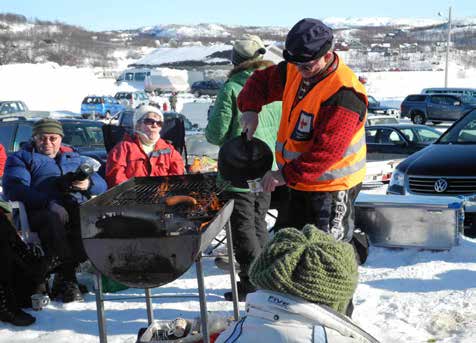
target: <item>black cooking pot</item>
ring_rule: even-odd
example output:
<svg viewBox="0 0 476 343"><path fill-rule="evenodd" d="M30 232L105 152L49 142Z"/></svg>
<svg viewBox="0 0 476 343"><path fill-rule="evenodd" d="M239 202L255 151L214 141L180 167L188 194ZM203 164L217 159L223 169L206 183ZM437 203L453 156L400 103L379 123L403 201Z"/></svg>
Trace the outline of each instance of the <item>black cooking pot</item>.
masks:
<svg viewBox="0 0 476 343"><path fill-rule="evenodd" d="M261 140L253 137L250 141L247 140L245 133L228 141L220 148L218 156L218 170L225 180L230 181L233 187L248 188L247 180L252 180L263 177L266 172L272 168L273 160L273 153L267 144Z"/></svg>

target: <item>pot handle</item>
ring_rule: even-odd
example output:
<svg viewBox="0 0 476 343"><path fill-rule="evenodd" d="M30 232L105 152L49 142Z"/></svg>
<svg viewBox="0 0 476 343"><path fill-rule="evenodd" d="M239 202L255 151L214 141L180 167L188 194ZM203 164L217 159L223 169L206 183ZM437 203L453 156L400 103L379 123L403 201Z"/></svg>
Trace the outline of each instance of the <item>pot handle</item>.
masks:
<svg viewBox="0 0 476 343"><path fill-rule="evenodd" d="M242 131L241 136L245 150L247 156L249 161L253 160L252 159L252 147L251 140L250 142L247 138L247 130L243 130L245 131Z"/></svg>

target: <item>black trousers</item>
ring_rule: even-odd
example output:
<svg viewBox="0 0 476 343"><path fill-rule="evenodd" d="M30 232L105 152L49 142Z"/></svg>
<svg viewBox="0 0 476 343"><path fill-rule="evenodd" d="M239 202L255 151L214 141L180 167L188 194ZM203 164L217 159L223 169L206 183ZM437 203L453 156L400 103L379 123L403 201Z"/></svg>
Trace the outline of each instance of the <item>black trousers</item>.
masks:
<svg viewBox="0 0 476 343"><path fill-rule="evenodd" d="M7 301L13 308L20 307L31 307L31 296L35 291L40 282L44 281L45 276L42 272L41 260L28 250L26 245L17 234L16 229L4 213L0 211L0 285L12 290Z"/></svg>
<svg viewBox="0 0 476 343"><path fill-rule="evenodd" d="M227 192L226 196L231 199L234 199L234 208L230 219L232 232L233 245L237 262L240 264L240 279L243 283L248 281L248 270L250 265L256 257L260 254L262 249L268 240L267 224L265 220L266 215L269 208L271 197L271 193L254 193L248 192L244 193L234 192Z"/></svg>
<svg viewBox="0 0 476 343"><path fill-rule="evenodd" d="M55 256L59 257L62 262L63 268L59 268L61 273L62 271L66 279L74 278L74 271L77 265L87 259L82 243L79 219L79 208L76 206L66 208L68 212L70 220L66 225L62 223L58 215L47 209L33 211L29 211L28 215L30 224L32 231L37 232L46 255L51 257Z"/></svg>
<svg viewBox="0 0 476 343"><path fill-rule="evenodd" d="M347 242L351 241L354 229L355 212L354 207L354 202L361 188L361 184L358 185L348 190L328 192L311 192L299 191L292 189L290 190L289 213L287 220L287 226L300 229L306 224L313 224L321 230L331 234L338 240L342 240Z"/></svg>
<svg viewBox="0 0 476 343"><path fill-rule="evenodd" d="M354 202L361 188L361 183L348 190L329 192L307 192L290 189L290 200L288 222L289 226L300 229L307 223L313 224L319 229L331 234L338 240L349 242L354 245L353 238L355 215ZM346 310L346 316L351 317L354 309L353 300L351 298ZM356 260L358 264L360 259L354 246L356 253Z"/></svg>

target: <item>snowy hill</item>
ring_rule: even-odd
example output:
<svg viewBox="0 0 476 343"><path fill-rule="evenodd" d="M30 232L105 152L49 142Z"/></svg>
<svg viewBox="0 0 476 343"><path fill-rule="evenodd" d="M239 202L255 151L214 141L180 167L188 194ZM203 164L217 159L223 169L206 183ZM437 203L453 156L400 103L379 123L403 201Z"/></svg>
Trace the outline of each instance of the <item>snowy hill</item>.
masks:
<svg viewBox="0 0 476 343"><path fill-rule="evenodd" d="M55 62L62 65L102 68L110 73L120 71L127 65L140 60L137 64L174 65L169 56L171 52L163 48L191 47L182 51L190 51L190 58L181 60L195 61L195 65L205 65L226 64L229 53L229 44L246 33L259 35L266 43L281 46L290 27L264 26L243 26L206 23L194 25L160 25L124 30L97 32L90 31L64 23L28 19L24 16L12 14L0 14L0 64ZM419 18L421 19L376 17L364 18L346 18L330 17L323 20L335 30L338 50L349 50L349 63L355 68L365 71L377 71L389 69L408 70L426 70L439 69L438 65L443 57L447 31L445 22L441 19ZM452 39L452 50L459 55L460 64L467 67L476 66L475 50L476 44L476 17L455 18ZM155 48L164 49L153 53L153 57L144 56ZM406 63L409 61L423 61L420 63Z"/></svg>

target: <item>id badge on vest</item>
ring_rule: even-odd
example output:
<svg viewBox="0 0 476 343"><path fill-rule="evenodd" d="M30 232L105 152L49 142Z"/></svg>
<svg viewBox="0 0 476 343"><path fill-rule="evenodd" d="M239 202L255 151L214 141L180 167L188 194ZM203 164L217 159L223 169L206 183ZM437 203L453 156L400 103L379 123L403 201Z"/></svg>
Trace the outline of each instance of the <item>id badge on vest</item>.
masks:
<svg viewBox="0 0 476 343"><path fill-rule="evenodd" d="M301 112L297 121L294 129L291 136L292 139L298 141L309 141L313 136L314 127L313 129L314 114L301 111Z"/></svg>

